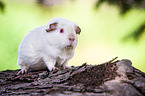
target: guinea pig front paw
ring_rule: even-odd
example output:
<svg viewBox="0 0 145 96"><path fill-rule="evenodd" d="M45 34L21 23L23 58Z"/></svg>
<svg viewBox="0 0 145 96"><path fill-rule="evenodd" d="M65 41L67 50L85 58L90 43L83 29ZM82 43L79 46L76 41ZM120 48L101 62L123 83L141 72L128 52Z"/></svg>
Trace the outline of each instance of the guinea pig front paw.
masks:
<svg viewBox="0 0 145 96"><path fill-rule="evenodd" d="M20 70L17 74L17 75L24 74L25 74L29 71L27 69L24 69Z"/></svg>
<svg viewBox="0 0 145 96"><path fill-rule="evenodd" d="M51 71L56 70L61 70L59 68L55 67L51 69L53 70Z"/></svg>
<svg viewBox="0 0 145 96"><path fill-rule="evenodd" d="M71 67L69 66L62 66L63 69L71 69Z"/></svg>

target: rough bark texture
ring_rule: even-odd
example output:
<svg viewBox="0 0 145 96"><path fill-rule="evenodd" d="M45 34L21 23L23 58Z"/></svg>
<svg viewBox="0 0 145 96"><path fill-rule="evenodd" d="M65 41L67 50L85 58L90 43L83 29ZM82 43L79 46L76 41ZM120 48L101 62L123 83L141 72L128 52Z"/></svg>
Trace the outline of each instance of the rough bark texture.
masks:
<svg viewBox="0 0 145 96"><path fill-rule="evenodd" d="M145 73L144 73L133 67L130 60L124 60L126 59L119 61L114 61L112 60L103 64L97 65L90 65L84 64L80 66L76 67L71 67L71 69L57 70L55 70L51 72L46 71L30 72L28 74L20 75L16 75L19 70L9 70L1 72L0 73L0 95L4 96L9 95L24 95L31 96L29 95L40 96L45 96L49 95L49 96L53 95L58 96L64 96L68 95L74 96L79 96L83 95L89 96L93 95L104 96L144 96L145 94Z"/></svg>

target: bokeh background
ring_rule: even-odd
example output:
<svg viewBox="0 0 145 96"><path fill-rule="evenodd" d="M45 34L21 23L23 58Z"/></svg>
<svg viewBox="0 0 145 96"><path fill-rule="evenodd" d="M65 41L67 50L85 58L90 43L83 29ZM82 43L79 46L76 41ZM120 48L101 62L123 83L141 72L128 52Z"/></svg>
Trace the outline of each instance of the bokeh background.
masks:
<svg viewBox="0 0 145 96"><path fill-rule="evenodd" d="M135 67L145 72L145 0L0 0L0 71L11 69L19 69L19 66L17 64L17 60L18 54L17 56L18 48L19 44L25 35L32 29L36 27L41 25L45 25L49 20L55 17L62 17L70 20L76 22L80 26L81 30L81 35L78 36L79 40L73 59L70 59L69 66L73 65L76 66L80 65L86 62L89 64L100 64L110 60L117 56L121 59L130 59Z"/></svg>

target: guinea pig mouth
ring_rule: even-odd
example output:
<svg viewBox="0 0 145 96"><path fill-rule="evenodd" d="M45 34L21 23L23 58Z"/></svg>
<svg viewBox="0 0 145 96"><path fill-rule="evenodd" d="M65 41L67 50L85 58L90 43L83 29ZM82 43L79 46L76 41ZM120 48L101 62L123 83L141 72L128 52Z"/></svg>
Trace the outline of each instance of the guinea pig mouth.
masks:
<svg viewBox="0 0 145 96"><path fill-rule="evenodd" d="M73 45L67 45L66 48L71 49L73 48Z"/></svg>

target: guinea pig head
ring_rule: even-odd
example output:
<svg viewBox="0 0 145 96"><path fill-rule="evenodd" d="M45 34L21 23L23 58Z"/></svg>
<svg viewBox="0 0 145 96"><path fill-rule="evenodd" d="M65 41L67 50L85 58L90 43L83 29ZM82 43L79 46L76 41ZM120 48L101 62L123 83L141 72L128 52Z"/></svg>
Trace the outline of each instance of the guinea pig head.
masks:
<svg viewBox="0 0 145 96"><path fill-rule="evenodd" d="M46 26L49 27L45 29L47 37L48 43L51 43L51 45L57 47L57 48L68 49L75 49L76 46L78 42L77 34L80 34L81 30L76 24L68 20L64 19L62 21L62 17L60 21L58 20L49 24L49 25Z"/></svg>
<svg viewBox="0 0 145 96"><path fill-rule="evenodd" d="M71 49L75 48L77 44L78 41L77 34L80 34L81 30L80 29L77 25L69 26L68 24L68 33L66 39L67 39L66 46L67 44L66 48Z"/></svg>

